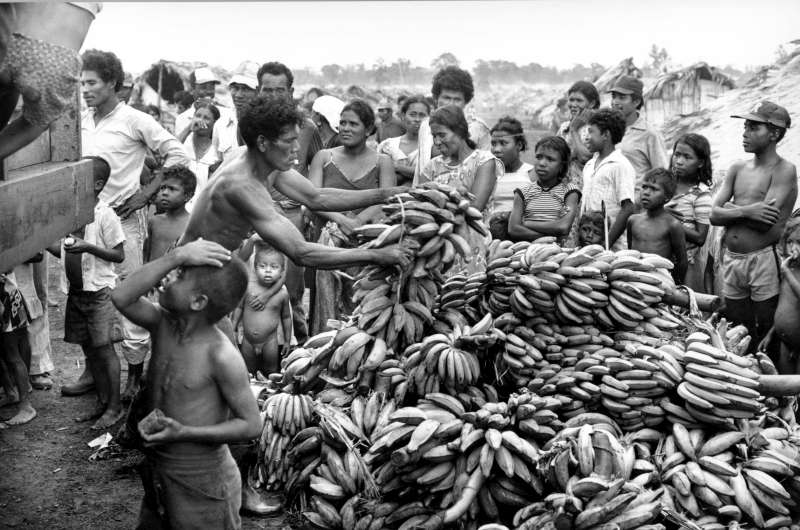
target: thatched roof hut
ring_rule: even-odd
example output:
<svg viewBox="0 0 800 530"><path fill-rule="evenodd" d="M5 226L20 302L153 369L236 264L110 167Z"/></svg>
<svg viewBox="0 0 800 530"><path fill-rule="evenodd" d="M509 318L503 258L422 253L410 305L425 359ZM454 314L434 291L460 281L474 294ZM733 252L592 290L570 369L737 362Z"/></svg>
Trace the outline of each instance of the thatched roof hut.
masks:
<svg viewBox="0 0 800 530"><path fill-rule="evenodd" d="M735 82L728 76L716 68L704 62L700 62L685 68L663 74L657 78L655 82L644 94L645 106L649 122L653 124L663 123L666 119L673 116L690 114L706 106L725 92L735 87Z"/></svg>
<svg viewBox="0 0 800 530"><path fill-rule="evenodd" d="M619 77L626 75L638 78L642 78L642 71L632 63L634 58L630 57L623 60L615 66L608 69L593 83L601 95L612 87Z"/></svg>

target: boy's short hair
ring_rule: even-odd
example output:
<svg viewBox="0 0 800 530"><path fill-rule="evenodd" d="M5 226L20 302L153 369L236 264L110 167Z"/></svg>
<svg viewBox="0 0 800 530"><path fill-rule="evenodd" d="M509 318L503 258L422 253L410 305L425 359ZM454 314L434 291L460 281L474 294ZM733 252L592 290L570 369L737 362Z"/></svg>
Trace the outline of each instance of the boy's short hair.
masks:
<svg viewBox="0 0 800 530"><path fill-rule="evenodd" d="M600 230L604 230L604 221L603 217L602 212L598 211L588 211L581 216L578 223L578 227L582 226L587 224L592 225Z"/></svg>
<svg viewBox="0 0 800 530"><path fill-rule="evenodd" d="M643 176L642 182L651 182L659 184L663 187L665 194L667 200L671 199L674 195L677 185L676 179L672 172L663 168L654 168L647 171Z"/></svg>
<svg viewBox="0 0 800 530"><path fill-rule="evenodd" d="M465 103L469 103L474 98L474 87L472 77L469 72L456 66L447 66L438 71L434 76L431 90L434 100L438 100L439 96L443 90L449 90L461 92L465 98Z"/></svg>
<svg viewBox="0 0 800 530"><path fill-rule="evenodd" d="M185 193L192 195L195 193L197 182L196 175L187 167L179 164L163 168L162 172L164 180L171 179L179 181L183 188Z"/></svg>
<svg viewBox="0 0 800 530"><path fill-rule="evenodd" d="M255 148L258 136L263 136L270 141L276 141L286 126L301 126L303 122L303 116L297 109L295 103L278 98L271 98L264 96L256 96L246 105L243 115L239 121L239 130L246 145L251 148Z"/></svg>
<svg viewBox="0 0 800 530"><path fill-rule="evenodd" d="M96 72L101 79L106 83L111 82L115 82L115 91L119 91L122 87L125 74L120 59L112 52L108 52L95 49L90 49L83 53L81 71L91 71Z"/></svg>
<svg viewBox="0 0 800 530"><path fill-rule="evenodd" d="M110 166L107 160L99 156L84 156L83 159L88 160L92 160L93 178L93 182L107 182L110 177Z"/></svg>
<svg viewBox="0 0 800 530"><path fill-rule="evenodd" d="M626 125L625 119L621 112L616 110L605 107L598 110L588 119L588 125L594 125L602 132L609 131L613 145L616 145L621 141L625 133Z"/></svg>
<svg viewBox="0 0 800 530"><path fill-rule="evenodd" d="M286 266L286 256L275 248L262 240L257 240L254 245L254 255L256 256L261 253L272 254L278 257L281 264L284 269Z"/></svg>
<svg viewBox="0 0 800 530"><path fill-rule="evenodd" d="M230 261L221 267L203 266L186 268L194 270L196 286L207 299L205 311L209 323L215 323L234 310L244 296L248 282L248 273L244 262L233 254Z"/></svg>

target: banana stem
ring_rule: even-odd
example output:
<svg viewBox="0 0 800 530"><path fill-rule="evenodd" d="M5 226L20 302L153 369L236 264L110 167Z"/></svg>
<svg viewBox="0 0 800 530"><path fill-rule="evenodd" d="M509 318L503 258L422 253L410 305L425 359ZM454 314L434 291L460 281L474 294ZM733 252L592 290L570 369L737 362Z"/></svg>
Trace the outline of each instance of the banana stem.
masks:
<svg viewBox="0 0 800 530"><path fill-rule="evenodd" d="M451 524L455 522L467 512L470 506L475 500L480 489L483 485L485 478L479 467L473 472L463 491L460 499L443 513L443 520L444 524Z"/></svg>

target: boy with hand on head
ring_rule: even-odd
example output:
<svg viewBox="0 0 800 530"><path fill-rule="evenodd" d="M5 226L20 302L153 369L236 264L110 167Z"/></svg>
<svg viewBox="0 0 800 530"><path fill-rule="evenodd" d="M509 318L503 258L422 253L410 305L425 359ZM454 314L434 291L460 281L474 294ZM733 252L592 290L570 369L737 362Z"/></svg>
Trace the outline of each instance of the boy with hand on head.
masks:
<svg viewBox="0 0 800 530"><path fill-rule="evenodd" d="M173 247L184 232L190 215L185 206L194 194L196 186L196 177L193 172L183 165L176 165L163 169L163 180L155 199L156 206L158 213L150 217L148 221L147 235L144 245L143 257L145 262L149 262L160 257Z"/></svg>
<svg viewBox="0 0 800 530"><path fill-rule="evenodd" d="M627 224L628 247L643 252L656 254L672 261L674 265L672 273L676 283L682 283L688 266L685 237L681 223L663 207L674 195L677 184L672 173L666 169L656 168L646 172L642 180L641 203L644 211L629 218Z"/></svg>
<svg viewBox="0 0 800 530"><path fill-rule="evenodd" d="M96 430L105 429L117 422L123 415L120 399L120 363L112 343L121 340L121 334L116 325L116 314L111 303L110 293L117 279L113 263L121 263L125 256L123 246L125 235L119 218L111 207L98 198L110 175L110 165L101 157L87 157L93 160L95 202L94 221L62 241L60 245L47 249L62 260L69 287L65 312L65 342L79 344L84 352L87 366L95 382L98 400L95 409L76 418L80 422L98 419L91 428Z"/></svg>
<svg viewBox="0 0 800 530"><path fill-rule="evenodd" d="M251 440L261 433L262 423L256 401L250 389L247 371L240 353L215 324L237 306L247 286L247 270L243 262L217 243L199 239L168 252L131 275L112 292L112 301L121 313L150 332L152 343L152 357L144 385L144 407L154 411L139 423L138 430L146 446L146 459L142 472L145 495L141 509L138 528L240 528L241 476L227 446L228 442ZM159 284L159 303L154 303L144 298L149 290Z"/></svg>
<svg viewBox="0 0 800 530"><path fill-rule="evenodd" d="M253 270L248 283L246 294L234 317L234 329L241 323L243 327L243 339L241 351L249 372L253 374L259 371L266 375L280 371L280 360L286 353L292 337L292 319L288 291L284 284L286 260L285 256L259 239L255 243L255 253L253 261ZM280 324L284 343L279 348L278 339L278 328ZM254 296L265 302L256 305L249 302Z"/></svg>
<svg viewBox="0 0 800 530"><path fill-rule="evenodd" d="M608 243L612 250L620 250L625 248L627 240L623 236L628 219L634 210L635 184L635 169L617 146L622 139L625 132L625 120L619 111L603 108L596 112L588 121L587 149L595 155L584 165L583 176L582 211L601 211L605 208L609 228L608 233Z"/></svg>

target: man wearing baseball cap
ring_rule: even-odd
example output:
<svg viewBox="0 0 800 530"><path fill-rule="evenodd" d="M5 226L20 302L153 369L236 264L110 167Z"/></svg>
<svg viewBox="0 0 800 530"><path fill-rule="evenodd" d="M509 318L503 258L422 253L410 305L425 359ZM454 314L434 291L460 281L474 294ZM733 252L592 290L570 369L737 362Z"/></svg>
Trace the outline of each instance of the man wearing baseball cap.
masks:
<svg viewBox="0 0 800 530"><path fill-rule="evenodd" d="M196 101L202 99L211 99L221 112L224 112L225 108L215 96L216 92L216 87L220 84L220 80L216 74L208 67L199 67L192 72L189 77L189 82L191 86L191 92ZM181 142L185 141L188 136L191 132L191 125L195 110L192 104L183 112L177 115L174 128L177 137Z"/></svg>
<svg viewBox="0 0 800 530"><path fill-rule="evenodd" d="M237 67L228 83L230 94L234 104L235 112L230 113L226 116L221 116L214 125L212 133L212 145L222 160L234 148L244 145L238 134L238 120L243 114L245 107L256 96L258 85L257 74L258 64L252 61L245 61Z"/></svg>
<svg viewBox="0 0 800 530"><path fill-rule="evenodd" d="M721 264L726 317L732 322L746 325L752 337L751 350L756 348L772 326L778 301L781 263L776 248L797 197L798 189L796 167L776 153L776 146L792 123L786 109L770 101L761 101L749 112L731 116L744 120L743 143L744 152L754 154L752 160L738 161L731 166L720 189L714 199L710 220L711 224L725 226Z"/></svg>
<svg viewBox="0 0 800 530"><path fill-rule="evenodd" d="M659 133L648 127L640 111L644 104L643 95L643 84L639 79L626 75L618 77L612 88L608 90L612 97L611 108L621 111L626 121L626 132L618 147L633 166L636 173L636 190L637 204L641 185L641 179L648 170L655 168L669 168L669 161L663 139Z"/></svg>
<svg viewBox="0 0 800 530"><path fill-rule="evenodd" d="M379 143L386 139L401 136L406 132L402 123L395 115L392 103L389 99L385 98L378 103L377 110L380 121L377 126L377 141Z"/></svg>

